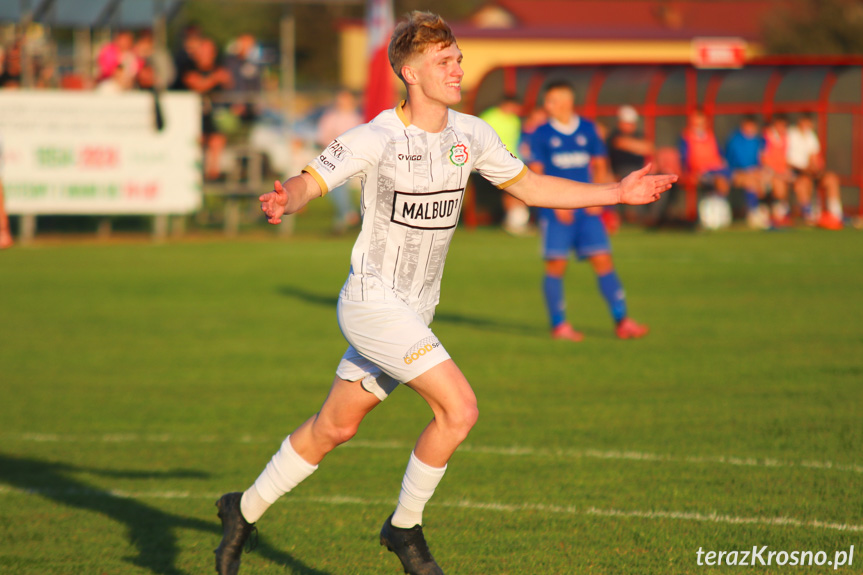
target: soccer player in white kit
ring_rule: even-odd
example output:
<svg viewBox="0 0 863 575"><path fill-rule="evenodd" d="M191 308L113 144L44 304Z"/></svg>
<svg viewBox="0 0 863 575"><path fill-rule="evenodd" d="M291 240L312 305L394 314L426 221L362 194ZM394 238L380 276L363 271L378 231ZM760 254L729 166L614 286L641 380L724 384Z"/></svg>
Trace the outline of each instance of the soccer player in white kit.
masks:
<svg viewBox="0 0 863 575"><path fill-rule="evenodd" d="M218 573L238 573L241 551L263 513L279 498L313 473L328 452L353 437L363 419L401 382L419 394L430 406L434 417L419 437L409 459L396 509L383 525L379 541L398 556L406 573L420 575L443 574L427 547L422 530L422 512L444 474L448 461L478 419L477 402L472 387L429 327L437 304L446 254L456 226L468 177L472 170L531 206L568 209L621 203L642 204L654 201L677 179L674 175L647 176L650 165L615 184L586 184L534 173L506 149L492 128L480 119L449 109L461 101L462 56L449 26L438 16L425 12L413 12L395 28L389 47L389 62L407 89L407 100L336 139L298 175L274 186L274 190L260 197L262 209L272 224L352 177L361 178L363 223L351 256L351 270L338 300L338 322L349 346L336 371L336 377L320 411L299 426L285 440L255 482L244 492L225 493L217 502L224 536L215 553Z"/></svg>

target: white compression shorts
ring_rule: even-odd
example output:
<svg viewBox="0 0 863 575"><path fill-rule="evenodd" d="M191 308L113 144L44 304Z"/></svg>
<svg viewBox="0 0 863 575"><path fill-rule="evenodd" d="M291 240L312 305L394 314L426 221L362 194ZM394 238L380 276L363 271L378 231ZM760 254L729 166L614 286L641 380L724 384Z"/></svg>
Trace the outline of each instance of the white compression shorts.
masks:
<svg viewBox="0 0 863 575"><path fill-rule="evenodd" d="M421 315L400 300L370 301L351 301L340 298L337 309L339 327L350 345L342 358L336 371L336 376L348 381L361 380L363 388L383 401L400 383L408 382L451 357L429 327L434 314L433 308Z"/></svg>

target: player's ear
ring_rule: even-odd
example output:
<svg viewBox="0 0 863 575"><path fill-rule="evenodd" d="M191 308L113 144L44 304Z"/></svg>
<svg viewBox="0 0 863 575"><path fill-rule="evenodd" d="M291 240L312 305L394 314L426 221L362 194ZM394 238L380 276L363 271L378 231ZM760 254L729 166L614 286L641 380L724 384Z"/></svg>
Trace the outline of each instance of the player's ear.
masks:
<svg viewBox="0 0 863 575"><path fill-rule="evenodd" d="M410 85L419 83L416 72L411 66L406 65L401 68L402 77L406 84Z"/></svg>

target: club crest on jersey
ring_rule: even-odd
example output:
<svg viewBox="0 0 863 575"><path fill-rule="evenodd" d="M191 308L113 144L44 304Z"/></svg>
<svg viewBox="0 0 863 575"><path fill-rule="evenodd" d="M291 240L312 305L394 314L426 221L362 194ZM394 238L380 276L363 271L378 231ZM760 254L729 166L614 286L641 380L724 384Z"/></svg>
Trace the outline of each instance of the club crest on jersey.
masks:
<svg viewBox="0 0 863 575"><path fill-rule="evenodd" d="M460 212L463 189L428 193L412 194L395 191L393 201L392 222L414 229L433 230L453 229L457 225Z"/></svg>
<svg viewBox="0 0 863 575"><path fill-rule="evenodd" d="M469 154L467 146L464 144L457 144L450 147L449 158L451 163L457 166L462 166L469 160Z"/></svg>

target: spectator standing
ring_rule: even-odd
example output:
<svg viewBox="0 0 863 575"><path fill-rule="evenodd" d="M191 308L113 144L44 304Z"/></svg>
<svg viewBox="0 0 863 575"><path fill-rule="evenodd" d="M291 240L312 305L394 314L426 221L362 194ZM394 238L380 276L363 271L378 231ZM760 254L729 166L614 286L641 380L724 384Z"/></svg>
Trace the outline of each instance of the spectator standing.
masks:
<svg viewBox="0 0 863 575"><path fill-rule="evenodd" d="M647 140L639 129L639 114L633 106L625 105L618 108L616 125L607 137L608 156L611 170L615 178L619 179L630 173L643 167L654 153L654 144ZM633 211L640 208L630 208L629 212L623 215L632 217ZM617 213L611 211L606 210L606 215ZM620 206L620 210L626 210L625 206Z"/></svg>
<svg viewBox="0 0 863 575"><path fill-rule="evenodd" d="M254 121L258 114L259 107L257 101L262 89L262 75L261 50L252 34L241 34L228 46L225 64L233 80L233 86L229 93L231 101L231 111L245 126Z"/></svg>
<svg viewBox="0 0 863 575"><path fill-rule="evenodd" d="M214 95L232 86L232 79L229 72L218 60L218 53L215 43L207 38L203 38L198 41L194 54L194 68L185 72L183 79L183 83L186 88L201 95L202 99L202 134L204 146L204 175L206 179L215 180L221 176L221 170L220 166L221 156L227 142L226 136L218 130L215 119L215 108Z"/></svg>
<svg viewBox="0 0 863 575"><path fill-rule="evenodd" d="M363 123L363 117L358 108L356 98L349 90L343 89L338 92L333 103L325 112L319 121L316 140L321 147L326 147L343 133ZM333 224L334 232L340 234L345 232L348 228L359 224L360 218L352 200L349 180L329 192L328 196L335 210Z"/></svg>
<svg viewBox="0 0 863 575"><path fill-rule="evenodd" d="M140 32L133 47L133 52L138 60L139 66L136 78L136 86L141 89L162 91L172 84L175 78L174 64L170 56L164 49L158 48L155 44L152 32L147 30Z"/></svg>
<svg viewBox="0 0 863 575"><path fill-rule="evenodd" d="M175 74L174 81L169 85L171 90L185 90L189 89L185 82L186 75L195 69L195 55L201 43L204 39L200 28L195 22L184 26L181 42L179 47L173 55Z"/></svg>
<svg viewBox="0 0 863 575"><path fill-rule="evenodd" d="M643 134L638 128L639 115L635 108L625 104L618 109L616 126L608 136L608 153L611 168L615 178L621 178L636 170L641 169L647 162L649 157L653 155L654 149L653 143L644 138Z"/></svg>
<svg viewBox="0 0 863 575"><path fill-rule="evenodd" d="M131 31L125 30L117 31L111 41L101 47L97 58L99 71L97 80L99 83L109 80L115 81L119 86L128 87L132 86L140 64L133 50L134 37ZM118 77L118 68L122 75Z"/></svg>

